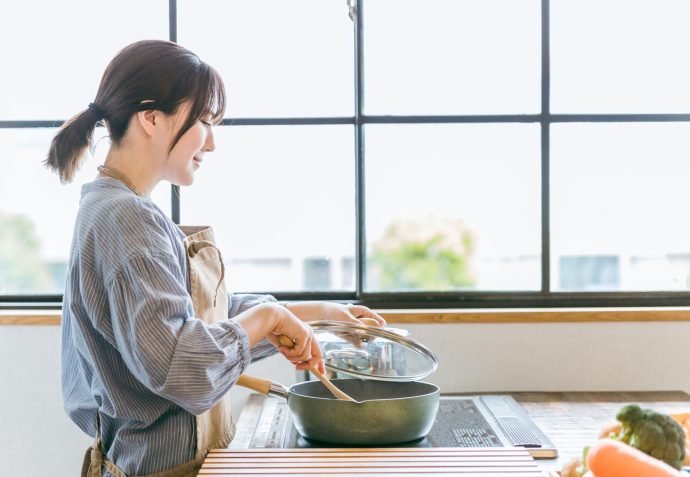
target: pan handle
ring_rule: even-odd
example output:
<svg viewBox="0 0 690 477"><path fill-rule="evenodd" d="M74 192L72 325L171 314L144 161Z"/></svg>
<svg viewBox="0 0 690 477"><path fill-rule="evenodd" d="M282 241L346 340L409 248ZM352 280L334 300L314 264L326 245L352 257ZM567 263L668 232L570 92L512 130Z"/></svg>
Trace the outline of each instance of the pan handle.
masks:
<svg viewBox="0 0 690 477"><path fill-rule="evenodd" d="M284 385L267 380L243 374L238 379L235 384L255 391L263 395L280 397L286 399L288 398L289 391Z"/></svg>

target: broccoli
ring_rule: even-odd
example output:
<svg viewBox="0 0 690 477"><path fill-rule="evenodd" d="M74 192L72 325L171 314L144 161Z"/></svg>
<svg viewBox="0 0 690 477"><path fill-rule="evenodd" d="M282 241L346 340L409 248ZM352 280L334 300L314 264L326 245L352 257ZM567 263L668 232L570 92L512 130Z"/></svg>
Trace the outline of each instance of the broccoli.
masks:
<svg viewBox="0 0 690 477"><path fill-rule="evenodd" d="M668 464L677 469L681 468L685 455L685 439L682 427L669 416L649 409L642 409L637 405L627 405L620 409L616 416L617 420L622 424L621 430L616 438Z"/></svg>

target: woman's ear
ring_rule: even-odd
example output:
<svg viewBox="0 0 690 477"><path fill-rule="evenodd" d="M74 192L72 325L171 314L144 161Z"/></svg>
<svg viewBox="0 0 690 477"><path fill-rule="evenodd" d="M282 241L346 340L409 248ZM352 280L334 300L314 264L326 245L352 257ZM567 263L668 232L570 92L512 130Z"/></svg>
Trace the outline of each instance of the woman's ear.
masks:
<svg viewBox="0 0 690 477"><path fill-rule="evenodd" d="M160 121L160 117L159 116L160 112L156 110L147 110L145 111L140 111L136 113L138 122L147 135L152 136L154 135L156 128Z"/></svg>

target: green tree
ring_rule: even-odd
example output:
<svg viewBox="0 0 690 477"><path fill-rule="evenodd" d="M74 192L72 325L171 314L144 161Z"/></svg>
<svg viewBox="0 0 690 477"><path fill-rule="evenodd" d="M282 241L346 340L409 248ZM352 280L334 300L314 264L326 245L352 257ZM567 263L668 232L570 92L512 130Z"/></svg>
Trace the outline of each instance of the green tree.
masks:
<svg viewBox="0 0 690 477"><path fill-rule="evenodd" d="M34 292L51 288L52 282L49 267L40 257L40 241L36 234L34 223L26 216L18 214L9 214L0 212L0 293L17 293Z"/></svg>
<svg viewBox="0 0 690 477"><path fill-rule="evenodd" d="M396 219L388 225L381 238L372 244L372 252L369 263L373 270L374 285L383 290L427 290L442 291L471 288L477 283L471 265L473 253L473 236L462 221L444 218L428 217L423 219Z"/></svg>

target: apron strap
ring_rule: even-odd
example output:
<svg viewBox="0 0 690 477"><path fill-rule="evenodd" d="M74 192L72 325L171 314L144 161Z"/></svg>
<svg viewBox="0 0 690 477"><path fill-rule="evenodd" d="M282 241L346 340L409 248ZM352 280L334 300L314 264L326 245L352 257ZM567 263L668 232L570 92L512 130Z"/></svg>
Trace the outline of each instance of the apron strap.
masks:
<svg viewBox="0 0 690 477"><path fill-rule="evenodd" d="M214 308L216 305L218 292L223 282L225 275L225 267L221 252L220 250L213 242L205 240L194 240L189 243L187 250L190 258L194 258L200 251L207 247L211 247L215 249L218 255L219 260L221 268L221 272L219 280L215 290L214 299Z"/></svg>
<svg viewBox="0 0 690 477"><path fill-rule="evenodd" d="M102 450L100 426L100 414L96 410L96 434L92 446L87 449L82 468L81 477L102 477L102 471L104 467L111 474L116 477L128 477L124 472L111 461L104 457Z"/></svg>
<svg viewBox="0 0 690 477"><path fill-rule="evenodd" d="M128 477L124 472L111 461L107 459L104 459L104 466L109 473L116 477Z"/></svg>

